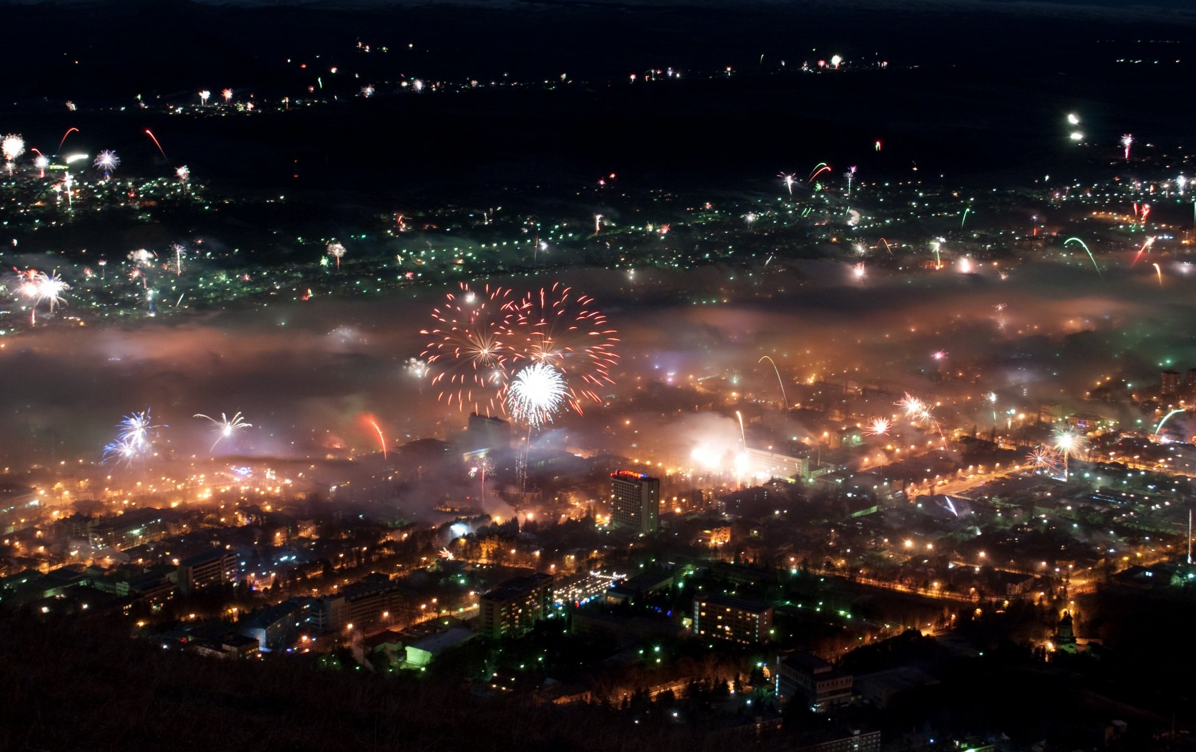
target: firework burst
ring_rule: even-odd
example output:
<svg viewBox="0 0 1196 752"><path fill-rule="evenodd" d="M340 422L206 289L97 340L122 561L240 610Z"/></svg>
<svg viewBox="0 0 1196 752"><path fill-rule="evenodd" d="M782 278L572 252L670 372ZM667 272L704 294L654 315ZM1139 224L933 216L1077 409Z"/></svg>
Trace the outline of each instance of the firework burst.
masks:
<svg viewBox="0 0 1196 752"><path fill-rule="evenodd" d="M96 168L101 170L105 173L105 177L109 177L114 170L120 165L121 161L115 151L109 150L103 150L98 154L93 163Z"/></svg>
<svg viewBox="0 0 1196 752"><path fill-rule="evenodd" d="M0 151L6 160L10 161L14 161L25 153L25 142L22 136L18 134L9 134L4 136L0 143Z"/></svg>
<svg viewBox="0 0 1196 752"><path fill-rule="evenodd" d="M327 255L335 260L338 271L339 271L340 267L341 258L345 255L346 251L345 247L341 243L333 242L327 245L326 249Z"/></svg>
<svg viewBox="0 0 1196 752"><path fill-rule="evenodd" d="M928 412L925 404L919 399L905 392L904 398L896 404L904 410L906 417L916 422L924 413Z"/></svg>
<svg viewBox="0 0 1196 752"><path fill-rule="evenodd" d="M419 380L425 378L428 372L428 364L419 358L411 357L405 361L403 366L405 373Z"/></svg>
<svg viewBox="0 0 1196 752"><path fill-rule="evenodd" d="M48 274L32 270L25 272L18 272L16 285L13 290L14 294L28 300L30 304L30 316L31 326L36 324L36 307L43 302L48 303L51 314L60 305L65 304L65 292L71 288L55 273Z"/></svg>
<svg viewBox="0 0 1196 752"><path fill-rule="evenodd" d="M153 436L158 427L152 424L151 411L148 407L144 412L128 414L117 426L119 432L116 440L105 447L103 461L123 462L130 465L136 461L149 455L152 451Z"/></svg>
<svg viewBox="0 0 1196 752"><path fill-rule="evenodd" d="M222 440L231 439L239 431L253 426L245 421L241 413L237 412L229 419L223 412L219 420L203 414L196 414L192 417L205 419L212 423L215 428L217 438L210 448L210 453Z"/></svg>
<svg viewBox="0 0 1196 752"><path fill-rule="evenodd" d="M1064 481L1068 480L1069 472L1069 460L1071 456L1085 454L1088 445L1087 440L1083 434L1070 427L1065 427L1057 431L1052 440L1053 447L1061 457Z"/></svg>
<svg viewBox="0 0 1196 752"><path fill-rule="evenodd" d="M482 295L470 290L466 283L462 283L459 292L449 293L443 305L433 309L434 326L420 332L432 338L420 357L426 365L425 372L430 375L432 384L441 388L438 398L463 410L467 407L478 414L492 415L504 410L503 398L508 385L507 365L512 353L504 342L515 314L510 307L510 289L486 286Z"/></svg>
<svg viewBox="0 0 1196 752"><path fill-rule="evenodd" d="M592 298L575 292L571 287L558 282L506 307L515 315L507 334L514 359L546 364L559 372L566 383L570 407L580 413L583 399L599 403L603 401L597 390L614 383L609 370L618 360L616 331L608 325L606 316L598 310Z"/></svg>
<svg viewBox="0 0 1196 752"><path fill-rule="evenodd" d="M1049 447L1040 445L1031 451L1026 457L1026 461L1032 465L1033 469L1037 472L1042 472L1055 473L1059 468L1060 455Z"/></svg>
<svg viewBox="0 0 1196 752"><path fill-rule="evenodd" d="M144 268L148 268L154 264L154 254L145 249L138 249L128 253L127 258L135 267Z"/></svg>
<svg viewBox="0 0 1196 752"><path fill-rule="evenodd" d="M942 431L937 419L933 414L932 409L927 403L905 392L904 398L897 405L902 408L908 420L919 427L932 429L942 435Z"/></svg>
<svg viewBox="0 0 1196 752"><path fill-rule="evenodd" d="M513 420L528 425L529 429L539 427L552 421L554 417L571 396L562 374L550 365L542 362L537 362L525 367L517 373L511 383L507 393L507 404L508 412Z"/></svg>
<svg viewBox="0 0 1196 752"><path fill-rule="evenodd" d="M888 434L891 428L891 422L888 418L878 417L870 421L864 428L864 434L872 436L883 436Z"/></svg>
<svg viewBox="0 0 1196 752"><path fill-rule="evenodd" d="M71 288L54 272L49 274L39 273L36 282L39 302L48 302L51 313L55 310L57 306L65 303L64 293Z"/></svg>
<svg viewBox="0 0 1196 752"><path fill-rule="evenodd" d="M792 174L782 173L778 173L778 177L782 178L783 182L787 189L790 196L793 195L792 187L796 177Z"/></svg>
<svg viewBox="0 0 1196 752"><path fill-rule="evenodd" d="M13 172L15 160L25 152L25 142L22 136L18 134L7 134L0 142L0 151L7 163L7 168L10 174Z"/></svg>

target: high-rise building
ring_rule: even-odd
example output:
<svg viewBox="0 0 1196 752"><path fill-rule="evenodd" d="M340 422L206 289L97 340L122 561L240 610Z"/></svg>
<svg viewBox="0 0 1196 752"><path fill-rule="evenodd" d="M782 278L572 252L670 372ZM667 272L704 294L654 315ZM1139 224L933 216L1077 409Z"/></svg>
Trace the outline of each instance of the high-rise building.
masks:
<svg viewBox="0 0 1196 752"><path fill-rule="evenodd" d="M470 453L490 451L505 451L510 449L511 443L511 424L499 418L474 413L470 415L466 432L466 451Z"/></svg>
<svg viewBox="0 0 1196 752"><path fill-rule="evenodd" d="M535 623L547 617L553 602L552 586L553 582L552 574L536 573L529 576L511 579L503 583L497 588L482 595L479 601L480 634L496 639L506 636L517 636L529 633Z"/></svg>
<svg viewBox="0 0 1196 752"><path fill-rule="evenodd" d="M1178 371L1168 369L1161 372L1160 377L1160 391L1161 395L1166 397L1178 395L1180 384L1180 375Z"/></svg>
<svg viewBox="0 0 1196 752"><path fill-rule="evenodd" d="M772 628L773 608L767 604L719 595L703 595L695 598L693 610L693 630L696 635L721 639L747 644L769 642Z"/></svg>
<svg viewBox="0 0 1196 752"><path fill-rule="evenodd" d="M640 473L622 470L611 474L611 522L614 527L631 527L642 533L652 533L659 529L660 500L659 489L659 480Z"/></svg>
<svg viewBox="0 0 1196 752"><path fill-rule="evenodd" d="M227 550L219 548L184 560L178 565L177 576L177 583L180 591L186 595L209 586L228 584L236 581L237 569L237 559L235 554Z"/></svg>

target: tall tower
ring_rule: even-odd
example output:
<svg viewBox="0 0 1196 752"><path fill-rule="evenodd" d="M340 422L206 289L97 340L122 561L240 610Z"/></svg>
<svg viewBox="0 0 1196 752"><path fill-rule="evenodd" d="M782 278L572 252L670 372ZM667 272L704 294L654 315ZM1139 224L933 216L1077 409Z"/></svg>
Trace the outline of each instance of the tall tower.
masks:
<svg viewBox="0 0 1196 752"><path fill-rule="evenodd" d="M659 480L636 472L621 470L611 474L611 520L614 527L632 527L643 533L652 533L659 529Z"/></svg>
<svg viewBox="0 0 1196 752"><path fill-rule="evenodd" d="M1160 377L1160 394L1165 397L1173 397L1178 395L1180 384L1180 374L1176 371L1168 369L1161 372Z"/></svg>

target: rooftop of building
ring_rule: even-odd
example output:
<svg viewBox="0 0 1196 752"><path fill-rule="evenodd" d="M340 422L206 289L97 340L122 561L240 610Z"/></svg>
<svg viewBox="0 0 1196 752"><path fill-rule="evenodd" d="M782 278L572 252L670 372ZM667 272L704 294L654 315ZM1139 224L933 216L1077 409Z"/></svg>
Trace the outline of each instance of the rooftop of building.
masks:
<svg viewBox="0 0 1196 752"><path fill-rule="evenodd" d="M695 602L727 607L752 613L762 613L772 610L771 606L765 602L714 594L712 595L703 595L695 597Z"/></svg>
<svg viewBox="0 0 1196 752"><path fill-rule="evenodd" d="M274 623L283 618L308 608L310 604L310 599L292 598L277 604L270 606L249 616L246 621L246 627L264 627Z"/></svg>
<svg viewBox="0 0 1196 752"><path fill-rule="evenodd" d="M551 584L553 580L553 575L538 572L524 577L513 578L502 583L497 587L481 596L482 600L502 602L512 600L522 596L536 588Z"/></svg>
<svg viewBox="0 0 1196 752"><path fill-rule="evenodd" d="M475 633L470 629L463 627L452 627L444 631L430 635L410 643L407 648L421 650L436 656L441 652L473 637Z"/></svg>
<svg viewBox="0 0 1196 752"><path fill-rule="evenodd" d="M224 548L212 548L212 549L189 557L180 561L180 566L196 566L213 561L218 560L227 555L231 555L232 552Z"/></svg>
<svg viewBox="0 0 1196 752"><path fill-rule="evenodd" d="M658 480L645 474L633 471L625 470L618 470L611 473L611 478L635 482Z"/></svg>
<svg viewBox="0 0 1196 752"><path fill-rule="evenodd" d="M784 656L781 660L782 664L789 666L797 670L810 674L823 674L830 675L834 674L845 675L840 672L836 671L833 665L812 653L806 652L799 652Z"/></svg>

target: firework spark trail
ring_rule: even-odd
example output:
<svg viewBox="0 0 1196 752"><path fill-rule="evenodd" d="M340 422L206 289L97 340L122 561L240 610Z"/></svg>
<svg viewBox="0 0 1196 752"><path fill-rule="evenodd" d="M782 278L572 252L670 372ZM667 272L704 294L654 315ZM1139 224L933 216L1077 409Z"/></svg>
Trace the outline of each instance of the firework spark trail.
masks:
<svg viewBox="0 0 1196 752"><path fill-rule="evenodd" d="M388 455L386 440L381 429L375 420L370 419L366 421L373 427L378 436L382 453L384 459L387 459Z"/></svg>
<svg viewBox="0 0 1196 752"><path fill-rule="evenodd" d="M1130 266L1133 267L1142 256L1147 253L1154 243L1157 237L1158 236L1149 236L1144 242L1141 248L1134 258Z"/></svg>
<svg viewBox="0 0 1196 752"><path fill-rule="evenodd" d="M161 153L165 160L170 161L169 160L163 148L160 143L156 137L149 129L145 129L145 133L151 138Z"/></svg>
<svg viewBox="0 0 1196 752"><path fill-rule="evenodd" d="M784 405L786 412L788 412L787 397L785 393L784 384L775 361L768 355L761 357L758 363L768 360L773 367L776 374L781 391Z"/></svg>
<svg viewBox="0 0 1196 752"><path fill-rule="evenodd" d="M1064 244L1065 248L1069 243L1075 242L1084 248L1099 275L1103 276L1099 267L1092 253L1084 241L1077 237L1072 237L1065 240Z"/></svg>
<svg viewBox="0 0 1196 752"><path fill-rule="evenodd" d="M1187 412L1187 408L1177 408L1179 409L1174 409L1167 413L1159 422L1154 430L1153 435L1157 438L1164 425L1174 416L1183 412Z"/></svg>
<svg viewBox="0 0 1196 752"><path fill-rule="evenodd" d="M64 134L61 140L57 151L60 152L64 143L66 138L73 132L79 132L79 129L75 127L70 127Z"/></svg>

